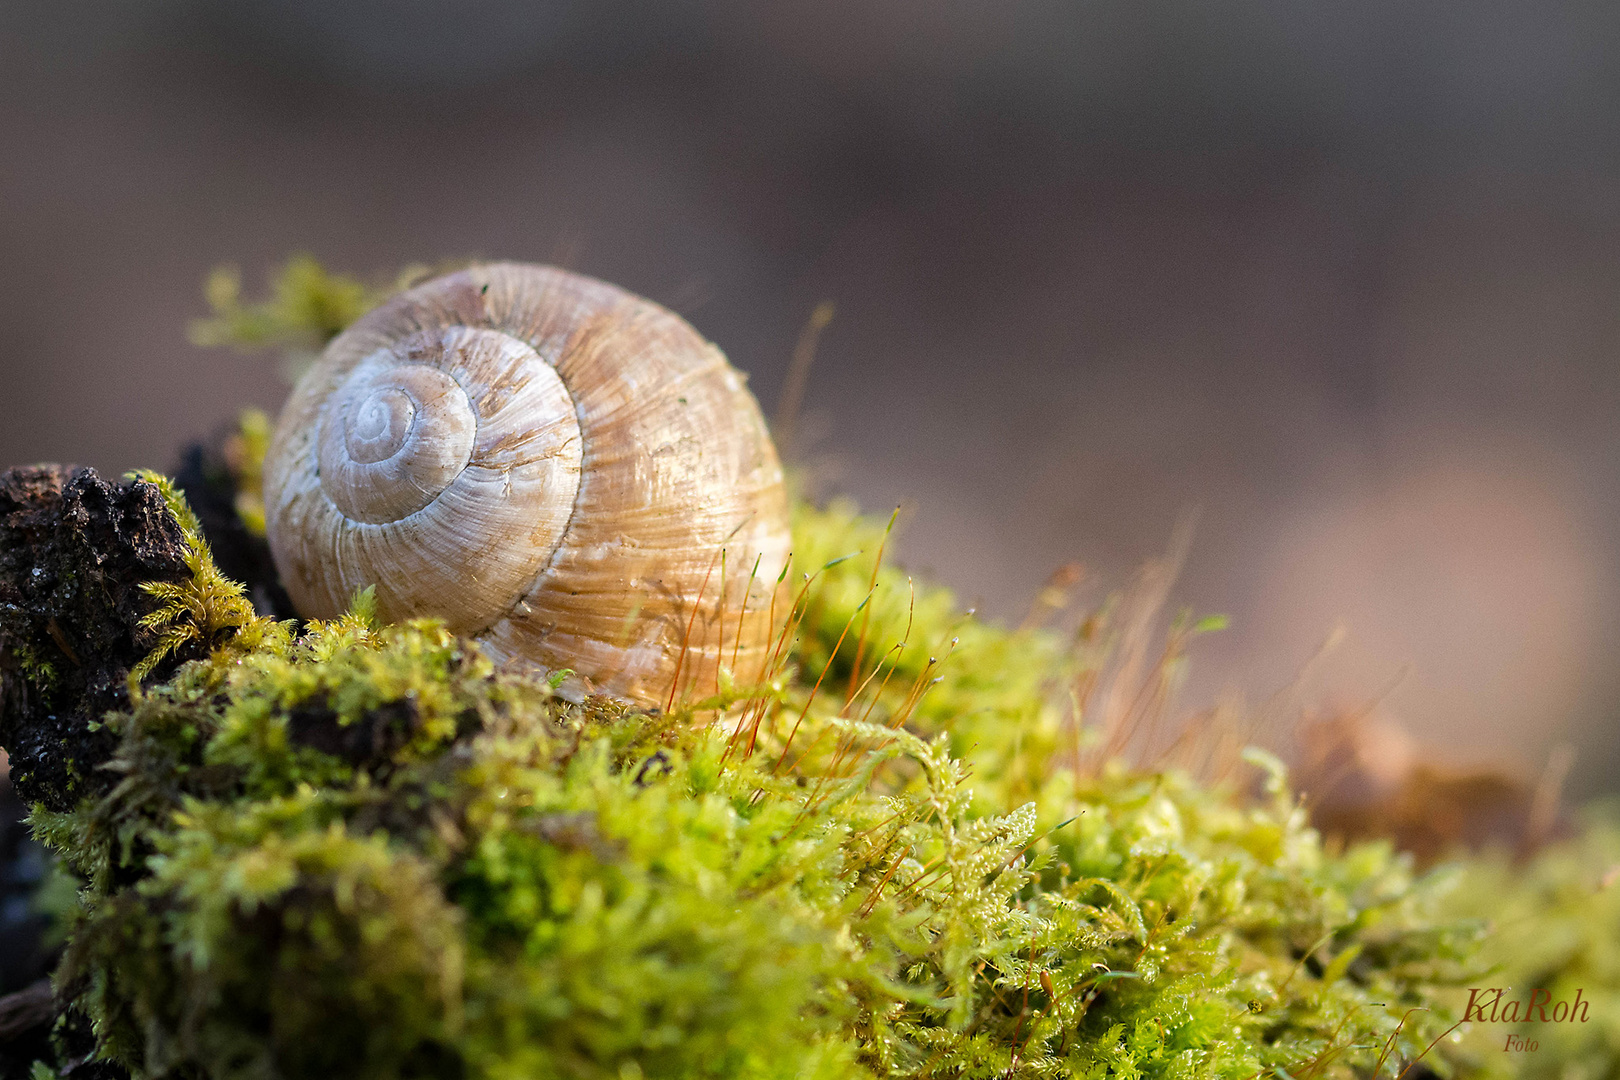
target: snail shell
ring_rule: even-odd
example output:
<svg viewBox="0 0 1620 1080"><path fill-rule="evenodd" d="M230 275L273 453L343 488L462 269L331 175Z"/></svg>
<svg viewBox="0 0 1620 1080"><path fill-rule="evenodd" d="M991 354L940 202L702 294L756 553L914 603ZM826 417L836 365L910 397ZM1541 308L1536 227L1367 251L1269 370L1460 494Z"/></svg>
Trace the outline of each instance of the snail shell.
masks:
<svg viewBox="0 0 1620 1080"><path fill-rule="evenodd" d="M722 353L674 313L609 284L551 267L505 263L475 266L410 289L359 320L330 343L318 364L301 379L279 420L265 463L266 526L274 561L296 608L307 617L332 618L345 610L357 590L372 585L384 619L436 616L501 660L576 672L564 691L604 693L647 706L714 691L722 663L742 681L759 676L774 638L772 603L790 544L782 471L758 406Z"/></svg>

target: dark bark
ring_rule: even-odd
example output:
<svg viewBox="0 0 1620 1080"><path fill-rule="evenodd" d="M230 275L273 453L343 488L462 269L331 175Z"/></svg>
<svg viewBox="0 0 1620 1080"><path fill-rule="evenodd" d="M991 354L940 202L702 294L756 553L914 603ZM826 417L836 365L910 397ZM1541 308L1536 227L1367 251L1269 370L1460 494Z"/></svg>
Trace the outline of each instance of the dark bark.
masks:
<svg viewBox="0 0 1620 1080"><path fill-rule="evenodd" d="M40 465L0 473L0 747L9 752L11 780L23 802L62 811L110 787L111 777L97 768L112 754L113 738L98 724L107 712L128 707L128 673L154 645L154 635L138 623L156 604L139 586L152 581L180 581L187 576L185 538L155 485L141 481L110 485L92 470Z"/></svg>
<svg viewBox="0 0 1620 1080"><path fill-rule="evenodd" d="M127 1071L109 1062L90 1060L96 1044L90 1023L76 1010L61 1011L48 980L41 979L23 990L0 998L0 1080L29 1080L34 1062L45 1062L62 1080L129 1080Z"/></svg>
<svg viewBox="0 0 1620 1080"><path fill-rule="evenodd" d="M0 998L0 1045L15 1041L31 1030L52 1021L57 1013L49 980L41 979L24 989Z"/></svg>
<svg viewBox="0 0 1620 1080"><path fill-rule="evenodd" d="M50 1030L57 1013L49 982L42 979L25 989L0 998L0 1077L4 1080L26 1080L35 1060L51 1061L55 1056L50 1043Z"/></svg>
<svg viewBox="0 0 1620 1080"><path fill-rule="evenodd" d="M40 942L44 918L35 912L31 902L46 872L47 857L43 848L31 839L24 821L25 808L12 791L8 780L0 769L0 996L18 991L46 974L53 959Z"/></svg>

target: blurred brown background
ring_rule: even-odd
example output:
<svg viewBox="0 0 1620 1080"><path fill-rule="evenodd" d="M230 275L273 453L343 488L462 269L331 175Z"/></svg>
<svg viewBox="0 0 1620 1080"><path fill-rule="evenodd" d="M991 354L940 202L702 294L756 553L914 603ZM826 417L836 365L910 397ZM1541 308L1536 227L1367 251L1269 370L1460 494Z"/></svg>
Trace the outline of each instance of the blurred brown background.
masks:
<svg viewBox="0 0 1620 1080"><path fill-rule="evenodd" d="M562 262L670 304L726 349L770 408L799 329L818 300L837 302L806 397L823 474L872 510L914 505L901 545L907 559L998 615L1016 617L1054 566L1080 559L1099 590L1166 546L1181 515L1200 514L1178 597L1235 623L1199 650L1191 701L1234 688L1259 698L1291 679L1335 624L1348 636L1313 672L1306 698L1327 708L1373 699L1459 762L1520 758L1534 770L1557 739L1577 746L1576 788L1617 787L1620 630L1620 91L1620 5L1529 0L1380 0L1354 5L1282 0L804 0L149 0L145 3L4 1L0 29L0 463L68 459L112 470L172 463L177 446L253 403L273 409L284 394L273 360L198 350L184 336L209 267L237 261L257 292L265 269L302 249L338 268L382 276L405 262L471 254Z"/></svg>

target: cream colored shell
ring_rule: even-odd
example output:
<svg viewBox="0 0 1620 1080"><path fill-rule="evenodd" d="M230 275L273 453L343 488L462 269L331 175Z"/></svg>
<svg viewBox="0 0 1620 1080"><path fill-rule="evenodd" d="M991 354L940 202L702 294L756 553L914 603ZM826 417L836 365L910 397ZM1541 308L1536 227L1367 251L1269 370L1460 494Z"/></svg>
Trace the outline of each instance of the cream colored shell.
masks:
<svg viewBox="0 0 1620 1080"><path fill-rule="evenodd" d="M505 263L477 266L411 289L364 317L331 342L319 363L299 382L279 421L265 464L267 530L277 569L301 615L325 618L342 613L357 590L373 584L385 619L436 616L501 660L574 671L573 691L604 693L649 706L714 693L722 663L742 682L759 677L774 640L773 601L790 542L781 467L756 403L724 356L677 315L611 285L550 267Z"/></svg>

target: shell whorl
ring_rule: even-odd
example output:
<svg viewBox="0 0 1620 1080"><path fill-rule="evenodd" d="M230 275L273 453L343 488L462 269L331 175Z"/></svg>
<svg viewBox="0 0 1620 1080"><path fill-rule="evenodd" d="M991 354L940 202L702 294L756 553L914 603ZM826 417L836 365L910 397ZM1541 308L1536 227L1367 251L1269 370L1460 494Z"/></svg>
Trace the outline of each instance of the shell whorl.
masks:
<svg viewBox="0 0 1620 1080"><path fill-rule="evenodd" d="M659 705L671 692L712 693L722 663L742 681L758 677L773 635L770 608L789 542L781 469L755 401L720 352L669 311L599 281L547 267L492 263L438 279L394 298L338 336L295 390L277 425L265 469L267 528L278 571L301 614L329 618L344 610L357 589L374 585L384 618L439 617L500 659L577 672L573 689Z"/></svg>

